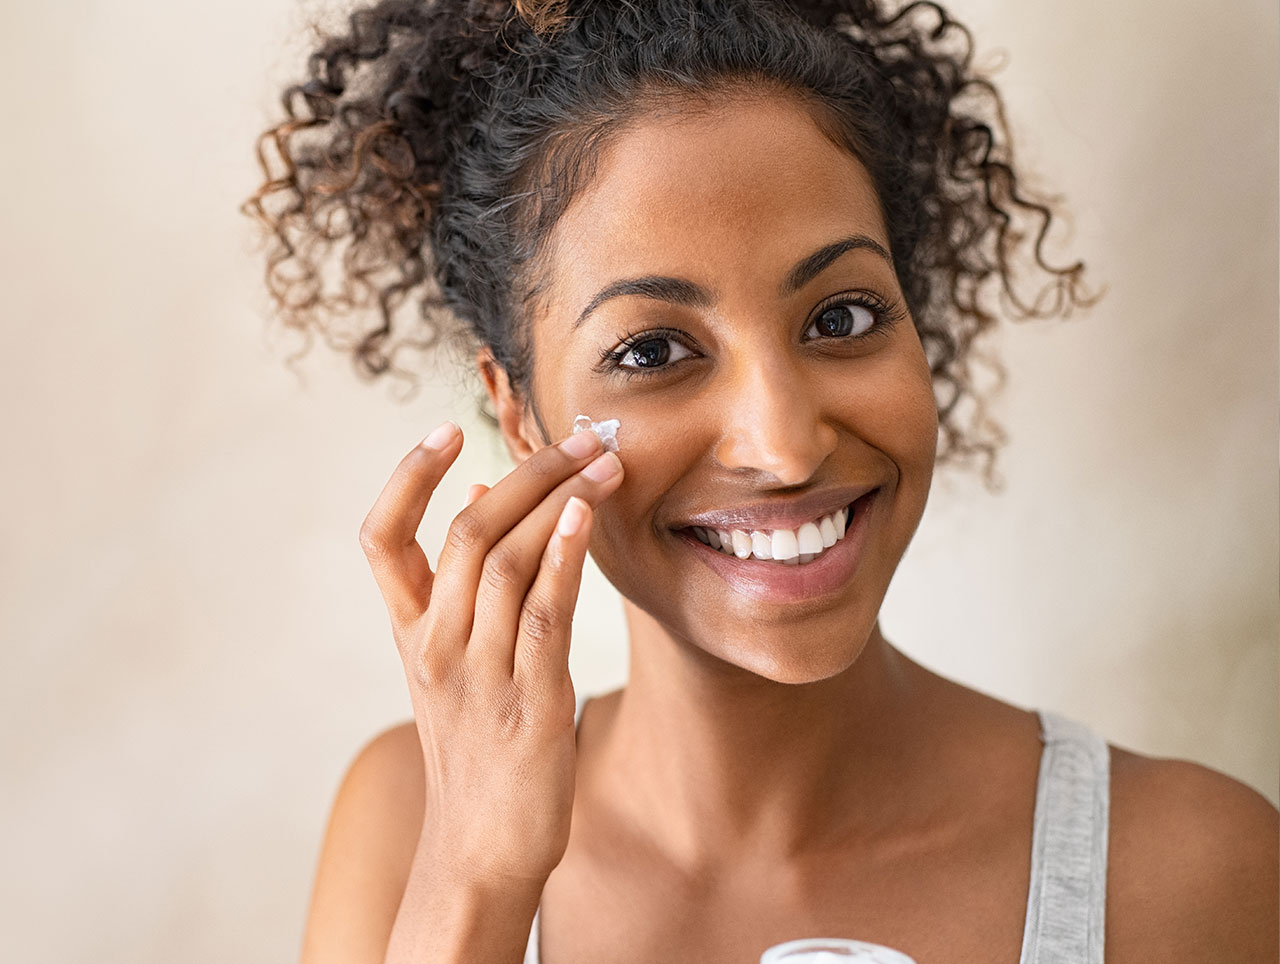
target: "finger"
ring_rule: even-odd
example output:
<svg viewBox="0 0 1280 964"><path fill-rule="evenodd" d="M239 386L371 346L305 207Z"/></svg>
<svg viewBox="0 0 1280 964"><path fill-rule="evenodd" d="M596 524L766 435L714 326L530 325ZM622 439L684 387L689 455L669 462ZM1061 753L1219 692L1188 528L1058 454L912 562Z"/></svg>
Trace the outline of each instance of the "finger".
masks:
<svg viewBox="0 0 1280 964"><path fill-rule="evenodd" d="M437 565L436 586L452 611L450 619L469 620L475 609L476 593L486 556L495 545L557 486L591 462L603 449L595 433L583 432L537 451L458 514L450 525Z"/></svg>
<svg viewBox="0 0 1280 964"><path fill-rule="evenodd" d="M399 626L416 619L425 611L432 589L432 573L416 536L429 500L444 474L460 452L462 440L461 430L451 422L445 422L402 458L362 523L359 539L394 625Z"/></svg>
<svg viewBox="0 0 1280 964"><path fill-rule="evenodd" d="M521 614L514 657L513 673L517 680L546 685L567 674L573 615L579 592L583 567L588 548L593 518L592 507L584 500L575 496L568 500L558 519L541 561L536 579L525 599Z"/></svg>
<svg viewBox="0 0 1280 964"><path fill-rule="evenodd" d="M489 489L487 485L480 483L474 483L469 486L465 505L469 506Z"/></svg>
<svg viewBox="0 0 1280 964"><path fill-rule="evenodd" d="M539 572L541 562L563 511L572 496L582 499L590 506L598 505L621 485L623 472L616 455L606 452L581 472L562 483L510 532L497 543L485 559L475 599L476 622L468 642L467 659L472 665L510 676L513 671L517 634L526 598Z"/></svg>

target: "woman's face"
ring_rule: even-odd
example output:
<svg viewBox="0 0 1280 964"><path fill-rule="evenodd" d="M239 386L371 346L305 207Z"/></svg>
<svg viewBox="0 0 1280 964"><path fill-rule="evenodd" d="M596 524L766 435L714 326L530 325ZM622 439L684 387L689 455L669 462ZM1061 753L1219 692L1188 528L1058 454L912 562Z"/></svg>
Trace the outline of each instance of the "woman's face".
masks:
<svg viewBox="0 0 1280 964"><path fill-rule="evenodd" d="M597 174L560 219L548 245L546 297L532 325L532 402L553 440L569 432L576 414L617 419L625 481L597 513L591 552L608 579L675 639L763 677L791 683L825 679L849 667L867 642L888 584L926 506L935 455L938 418L927 363L888 255L889 240L872 184L861 163L826 138L801 106L781 98L726 102L715 111L639 123L620 135L601 156ZM697 525L741 536L752 542L751 559L703 543ZM815 531L823 550L809 561L760 561L755 551L784 556L815 547ZM827 548L840 513L853 506L845 536Z"/></svg>

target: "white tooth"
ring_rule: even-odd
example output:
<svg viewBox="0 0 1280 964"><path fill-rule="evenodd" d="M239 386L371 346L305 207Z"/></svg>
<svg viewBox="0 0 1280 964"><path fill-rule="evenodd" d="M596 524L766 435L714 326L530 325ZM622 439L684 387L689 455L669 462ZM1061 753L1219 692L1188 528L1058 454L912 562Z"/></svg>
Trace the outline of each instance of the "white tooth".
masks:
<svg viewBox="0 0 1280 964"><path fill-rule="evenodd" d="M752 554L753 542L751 536L741 530L734 529L731 534L732 547L734 555L740 559L746 559Z"/></svg>
<svg viewBox="0 0 1280 964"><path fill-rule="evenodd" d="M815 523L810 522L802 525L798 531L798 553L803 554L816 554L822 551L824 544L819 528Z"/></svg>
<svg viewBox="0 0 1280 964"><path fill-rule="evenodd" d="M721 542L722 547L728 552L732 554L733 550L733 540L729 530L716 530Z"/></svg>
<svg viewBox="0 0 1280 964"><path fill-rule="evenodd" d="M833 518L837 539L842 539L846 531L846 510L842 509L833 514Z"/></svg>
<svg viewBox="0 0 1280 964"><path fill-rule="evenodd" d="M836 528L831 516L824 516L819 523L819 531L823 548L828 548L833 545L837 540Z"/></svg>
<svg viewBox="0 0 1280 964"><path fill-rule="evenodd" d="M709 544L706 532L702 527L694 526L693 531L696 537L705 544Z"/></svg>
<svg viewBox="0 0 1280 964"><path fill-rule="evenodd" d="M712 547L719 549L721 545L721 541L717 531L711 528L706 528L705 531L707 540Z"/></svg>
<svg viewBox="0 0 1280 964"><path fill-rule="evenodd" d="M773 531L770 541L770 549L773 559L784 561L795 559L799 556L798 540L795 532L787 529Z"/></svg>
<svg viewBox="0 0 1280 964"><path fill-rule="evenodd" d="M768 560L772 558L771 543L770 538L768 534L760 531L753 531L751 534L752 553L757 559Z"/></svg>
<svg viewBox="0 0 1280 964"><path fill-rule="evenodd" d="M817 553L801 553L798 558L801 564L806 564L816 558Z"/></svg>

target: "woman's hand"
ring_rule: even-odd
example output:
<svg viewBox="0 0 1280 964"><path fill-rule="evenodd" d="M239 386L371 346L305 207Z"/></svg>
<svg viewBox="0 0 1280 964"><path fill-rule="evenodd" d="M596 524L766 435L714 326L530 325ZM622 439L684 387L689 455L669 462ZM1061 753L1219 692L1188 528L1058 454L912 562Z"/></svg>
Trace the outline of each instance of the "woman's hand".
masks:
<svg viewBox="0 0 1280 964"><path fill-rule="evenodd" d="M402 459L363 523L359 538L386 604L405 670L425 762L426 802L420 853L426 848L435 872L469 887L540 886L563 856L568 840L575 781L575 696L567 668L571 622L590 534L593 507L619 487L622 464L588 431L534 453L492 488L472 486L467 507L452 522L434 574L415 536L431 494L462 448L461 430L447 422Z"/></svg>

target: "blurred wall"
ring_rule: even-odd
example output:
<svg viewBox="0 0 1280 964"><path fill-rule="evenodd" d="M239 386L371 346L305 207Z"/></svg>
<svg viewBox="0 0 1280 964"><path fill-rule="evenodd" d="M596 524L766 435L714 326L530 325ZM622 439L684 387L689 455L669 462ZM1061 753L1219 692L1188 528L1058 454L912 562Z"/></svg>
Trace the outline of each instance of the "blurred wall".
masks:
<svg viewBox="0 0 1280 964"><path fill-rule="evenodd" d="M290 346L266 337L255 235L236 205L256 184L251 140L275 113L276 91L301 65L305 12L288 1L69 3L6 5L0 13L0 68L7 93L3 171L3 476L0 854L0 957L22 962L272 962L295 958L322 828L340 773L364 740L410 711L381 599L357 544L357 527L400 455L446 415L461 420L470 440L421 530L432 555L470 480L496 480L506 463L455 375L406 403L356 380L344 361L317 348L298 380L282 362ZM1277 19L1273 3L1239 0L1227 10L1185 0L1035 4L957 0L990 64L1009 52L1001 79L1023 159L1075 212L1069 252L1083 255L1110 293L1093 313L1062 324L1007 327L998 340L1012 379L996 410L1009 431L1003 495L990 496L971 480L943 478L887 601L884 624L891 640L936 669L1024 706L1058 708L1137 751L1190 758L1231 773L1277 799ZM572 664L578 688L595 693L623 682L626 656L616 598L595 572L585 582Z"/></svg>

